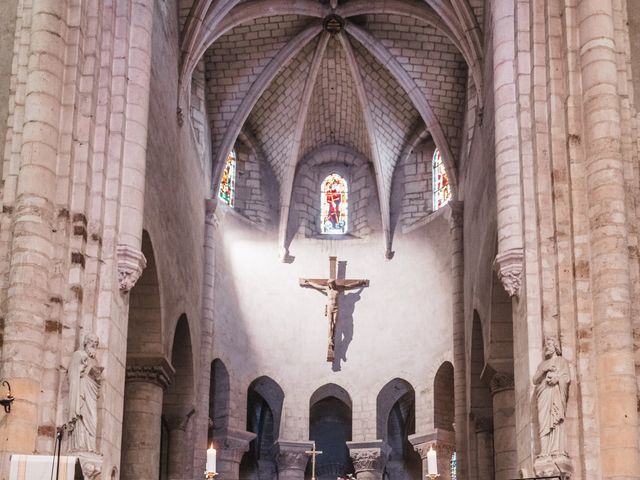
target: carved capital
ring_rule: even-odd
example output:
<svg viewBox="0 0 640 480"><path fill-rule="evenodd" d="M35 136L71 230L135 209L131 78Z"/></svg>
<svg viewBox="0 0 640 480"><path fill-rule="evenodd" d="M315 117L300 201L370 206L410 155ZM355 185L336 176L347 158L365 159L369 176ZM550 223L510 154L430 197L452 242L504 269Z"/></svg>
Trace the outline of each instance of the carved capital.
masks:
<svg viewBox="0 0 640 480"><path fill-rule="evenodd" d="M118 275L119 287L122 292L127 293L133 288L147 264L146 259L142 252L128 245L121 244L117 246L117 255Z"/></svg>
<svg viewBox="0 0 640 480"><path fill-rule="evenodd" d="M101 454L83 453L77 454L78 458L84 478L88 480L98 480L101 478L103 458Z"/></svg>
<svg viewBox="0 0 640 480"><path fill-rule="evenodd" d="M501 372L496 372L493 376L490 381L490 385L491 393L494 395L499 392L506 390L514 390L514 379L513 375Z"/></svg>
<svg viewBox="0 0 640 480"><path fill-rule="evenodd" d="M304 472L311 455L304 453L311 450L314 442L304 442L282 441L278 440L274 447L274 456L280 471L289 470L296 470Z"/></svg>
<svg viewBox="0 0 640 480"><path fill-rule="evenodd" d="M390 449L384 442L380 441L378 442L371 442L363 444L359 444L356 442L347 442L356 474L373 471L378 472L382 472L387 461Z"/></svg>
<svg viewBox="0 0 640 480"><path fill-rule="evenodd" d="M219 219L215 214L217 203L214 199L205 199L205 223L211 226L215 229L217 229L219 223Z"/></svg>
<svg viewBox="0 0 640 480"><path fill-rule="evenodd" d="M218 451L218 457L220 462L240 463L242 457L249 449L250 442L256 437L256 434L247 431L225 428L218 430L214 430L213 435L213 440L214 446Z"/></svg>
<svg viewBox="0 0 640 480"><path fill-rule="evenodd" d="M169 362L163 357L135 357L127 359L126 378L126 382L142 382L155 384L165 389L171 384L175 375L175 371Z"/></svg>
<svg viewBox="0 0 640 480"><path fill-rule="evenodd" d="M498 254L495 259L494 266L501 281L506 291L511 297L519 295L523 265L523 252L522 248L514 248Z"/></svg>

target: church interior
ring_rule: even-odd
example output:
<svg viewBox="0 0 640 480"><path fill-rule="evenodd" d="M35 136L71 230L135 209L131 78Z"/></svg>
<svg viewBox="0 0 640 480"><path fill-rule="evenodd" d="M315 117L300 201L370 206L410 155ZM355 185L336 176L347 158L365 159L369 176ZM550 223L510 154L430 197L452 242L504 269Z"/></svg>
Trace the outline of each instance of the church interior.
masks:
<svg viewBox="0 0 640 480"><path fill-rule="evenodd" d="M640 479L640 167L636 97L640 97L640 2L629 0L2 0L0 20L0 445L0 480L82 479L87 480L389 480Z"/></svg>

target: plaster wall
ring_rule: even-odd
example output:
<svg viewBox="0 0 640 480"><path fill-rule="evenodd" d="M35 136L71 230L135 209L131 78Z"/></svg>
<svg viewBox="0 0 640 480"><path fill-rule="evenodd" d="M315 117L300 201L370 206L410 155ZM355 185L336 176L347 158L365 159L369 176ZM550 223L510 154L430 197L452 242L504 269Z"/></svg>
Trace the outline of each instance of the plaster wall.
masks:
<svg viewBox="0 0 640 480"><path fill-rule="evenodd" d="M382 242L377 234L366 240L295 239L290 247L295 260L289 264L278 261L276 236L257 231L228 209L219 208L220 224L216 234L215 311L214 354L228 366L232 392L230 428L245 429L247 387L257 376L268 375L281 386L285 394L280 438L288 440L308 440L309 399L315 390L328 383L334 383L347 390L353 403L353 441L376 440L376 399L383 386L396 377L405 378L416 390L416 414L417 432L433 427L433 387L435 374L443 361L451 359L451 324L449 231L446 219L441 215L426 227L395 238L396 254L392 261L385 260L380 247ZM338 255L338 261L346 261L346 278L369 278L371 286L363 289L358 300L354 302L355 291L346 292L341 299L341 314L336 329L336 362L326 363L328 322L324 316L326 297L316 291L299 287L298 278L325 278L328 274L329 255ZM350 304L353 308L352 317L348 313Z"/></svg>

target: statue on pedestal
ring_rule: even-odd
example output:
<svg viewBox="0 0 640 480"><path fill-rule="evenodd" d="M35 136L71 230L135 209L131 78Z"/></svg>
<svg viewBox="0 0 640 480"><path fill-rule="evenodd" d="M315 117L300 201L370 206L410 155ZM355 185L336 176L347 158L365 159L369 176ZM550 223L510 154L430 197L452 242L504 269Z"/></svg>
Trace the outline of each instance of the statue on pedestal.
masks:
<svg viewBox="0 0 640 480"><path fill-rule="evenodd" d="M535 462L536 474L557 474L559 469L562 474L570 473L571 467L570 461L566 451L565 424L569 387L571 379L569 362L562 357L562 352L556 337L546 337L544 344L544 354L545 358L538 367L533 379L535 387L534 395L537 407L538 425L538 430L540 441L540 453Z"/></svg>
<svg viewBox="0 0 640 480"><path fill-rule="evenodd" d="M74 352L68 368L69 388L69 408L67 421L68 439L68 452L96 452L97 420L97 401L102 378L103 367L97 365L96 354L99 343L97 336L90 334L84 338L83 348Z"/></svg>

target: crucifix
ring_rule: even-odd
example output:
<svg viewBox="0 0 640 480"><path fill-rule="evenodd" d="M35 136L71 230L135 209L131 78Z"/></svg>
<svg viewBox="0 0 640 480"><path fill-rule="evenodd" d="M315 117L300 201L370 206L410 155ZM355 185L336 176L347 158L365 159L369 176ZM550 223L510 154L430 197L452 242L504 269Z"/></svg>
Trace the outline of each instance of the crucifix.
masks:
<svg viewBox="0 0 640 480"><path fill-rule="evenodd" d="M305 454L307 454L312 456L312 473L311 480L316 480L315 472L316 468L316 456L323 453L324 452L316 450L315 442L314 441L313 446L311 451L305 451Z"/></svg>
<svg viewBox="0 0 640 480"><path fill-rule="evenodd" d="M327 296L327 303L325 307L325 315L329 321L329 334L328 338L329 342L327 356L327 362L333 362L334 358L335 336L335 328L338 315L338 299L340 292L369 286L369 280L363 279L337 279L337 256L329 256L329 279L307 279L303 278L299 280L300 286L313 288L321 292Z"/></svg>

